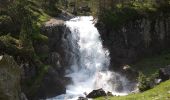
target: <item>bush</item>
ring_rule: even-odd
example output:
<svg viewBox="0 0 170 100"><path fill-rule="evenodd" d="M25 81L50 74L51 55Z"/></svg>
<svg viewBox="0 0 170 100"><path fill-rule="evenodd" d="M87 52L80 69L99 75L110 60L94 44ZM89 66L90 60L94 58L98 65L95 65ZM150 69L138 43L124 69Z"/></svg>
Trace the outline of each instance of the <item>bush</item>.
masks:
<svg viewBox="0 0 170 100"><path fill-rule="evenodd" d="M139 74L138 80L139 84L138 87L141 92L148 90L154 87L157 83L155 81L156 77L157 79L158 73L153 74L149 77L148 77L141 72Z"/></svg>
<svg viewBox="0 0 170 100"><path fill-rule="evenodd" d="M140 71L138 79L139 84L138 87L141 92L145 91L151 88L149 83L149 79L142 73Z"/></svg>

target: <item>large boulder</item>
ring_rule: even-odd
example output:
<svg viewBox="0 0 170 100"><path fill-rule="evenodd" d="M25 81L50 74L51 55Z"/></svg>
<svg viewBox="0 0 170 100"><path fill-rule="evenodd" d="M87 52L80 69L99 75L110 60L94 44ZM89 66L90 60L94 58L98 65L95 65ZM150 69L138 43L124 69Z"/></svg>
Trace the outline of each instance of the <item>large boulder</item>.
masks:
<svg viewBox="0 0 170 100"><path fill-rule="evenodd" d="M2 56L0 56L0 100L26 100L26 98L22 96L25 94L21 93L20 82L20 78L21 70L20 68L14 60L13 57L6 55Z"/></svg>
<svg viewBox="0 0 170 100"><path fill-rule="evenodd" d="M45 75L41 83L40 84L40 88L38 90L36 96L37 94L37 98L34 98L34 100L43 99L50 98L54 97L58 95L65 94L66 92L66 86L68 83L70 79L59 75L58 71L53 67L51 67Z"/></svg>
<svg viewBox="0 0 170 100"><path fill-rule="evenodd" d="M164 68L160 68L159 73L159 78L162 80L160 81L165 81L169 79L170 79L170 65L168 65L168 66Z"/></svg>
<svg viewBox="0 0 170 100"><path fill-rule="evenodd" d="M87 95L86 97L89 98L95 98L103 96L106 96L107 95L103 89L97 89L99 90L94 90Z"/></svg>
<svg viewBox="0 0 170 100"><path fill-rule="evenodd" d="M68 66L67 58L67 51L65 43L67 41L66 36L67 38L67 34L66 34L68 30L65 25L63 20L53 18L48 21L42 26L41 30L43 34L44 35L48 37L48 40L46 44L44 44L36 42L35 44L36 48L35 49L36 53L44 56L44 53L47 58L45 56L44 62L42 63L49 65L48 69L46 69L46 71L41 79L41 83L38 84L38 87L36 93L29 99L33 100L44 99L54 97L61 94L65 94L66 90L66 86L71 80L70 78L64 77L65 73L65 67Z"/></svg>
<svg viewBox="0 0 170 100"><path fill-rule="evenodd" d="M46 22L44 26L42 28L42 33L48 37L49 54L49 56L48 60L50 65L55 66L60 66L57 64L61 63L59 64L61 65L63 70L61 70L64 75L63 69L64 70L67 67L71 65L72 65L73 61L72 59L75 54L74 55L75 51L76 50L72 50L74 49L72 48L70 43L72 42L76 42L78 41L74 41L70 40L71 35L70 30L65 24L64 20L54 19L49 20L51 21Z"/></svg>
<svg viewBox="0 0 170 100"><path fill-rule="evenodd" d="M45 24L42 28L42 33L44 33L44 35L48 37L48 41L49 53L48 61L50 64L50 65L54 66L58 66L58 63L55 63L59 61L59 56L60 58L60 62L62 66L66 63L62 63L62 60L63 62L65 58L63 58L65 55L65 49L63 45L63 40L61 39L63 39L66 28L64 24L64 21L62 20L54 19L50 19L49 21L45 23Z"/></svg>

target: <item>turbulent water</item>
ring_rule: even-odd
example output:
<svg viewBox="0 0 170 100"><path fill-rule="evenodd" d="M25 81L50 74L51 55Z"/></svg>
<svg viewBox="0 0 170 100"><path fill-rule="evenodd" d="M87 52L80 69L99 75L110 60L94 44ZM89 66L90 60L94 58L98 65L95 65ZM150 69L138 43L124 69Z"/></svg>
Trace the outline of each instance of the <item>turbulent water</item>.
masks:
<svg viewBox="0 0 170 100"><path fill-rule="evenodd" d="M67 77L71 77L73 82L69 85L66 88L66 94L61 95L54 98L48 100L77 100L78 97L84 97L86 93L87 94L91 92L93 90L102 88L103 89L107 92L108 91L112 92L115 95L125 95L129 92L126 88L128 80L127 80L123 77L117 73L113 72L112 72L108 70L110 63L109 51L108 50L103 48L102 44L102 40L100 39L100 35L93 23L93 17L91 16L86 16L81 17L78 17L74 18L69 21L66 22L66 26L70 29L71 33L71 35L69 38L70 44L73 51L75 55L78 55L72 58L73 64L69 67L71 68L66 71L67 75Z"/></svg>

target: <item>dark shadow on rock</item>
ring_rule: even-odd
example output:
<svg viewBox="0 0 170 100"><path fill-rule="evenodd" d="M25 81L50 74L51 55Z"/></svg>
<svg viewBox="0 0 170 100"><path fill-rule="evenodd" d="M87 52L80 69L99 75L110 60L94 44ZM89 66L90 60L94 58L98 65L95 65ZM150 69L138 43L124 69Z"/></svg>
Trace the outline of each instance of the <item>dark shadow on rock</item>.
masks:
<svg viewBox="0 0 170 100"><path fill-rule="evenodd" d="M89 98L95 98L104 96L108 96L107 95L103 89L97 89L99 90L94 90L87 95L86 97Z"/></svg>

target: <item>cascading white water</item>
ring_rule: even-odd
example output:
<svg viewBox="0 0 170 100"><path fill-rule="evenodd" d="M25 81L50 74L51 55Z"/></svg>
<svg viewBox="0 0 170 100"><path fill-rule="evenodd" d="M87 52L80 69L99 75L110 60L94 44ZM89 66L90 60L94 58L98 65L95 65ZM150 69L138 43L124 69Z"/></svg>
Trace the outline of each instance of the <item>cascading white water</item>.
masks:
<svg viewBox="0 0 170 100"><path fill-rule="evenodd" d="M95 27L93 23L93 17L91 16L84 16L82 17L78 17L74 18L69 21L66 22L66 26L70 29L71 33L71 37L69 37L71 41L77 41L77 44L73 43L71 43L72 47L78 49L76 52L79 58L78 62L77 63L76 56L72 58L74 62L72 66L66 71L67 73L66 77L71 77L73 82L73 83L67 86L66 94L50 99L48 100L75 100L79 97L89 93L93 90L103 88L106 92L109 91L116 95L126 95L129 91L124 88L127 84L127 80L123 77L118 74L119 73L112 72L108 70L110 63L109 51L103 48L101 38L100 40L100 35L98 31ZM120 90L124 93L118 93L117 90Z"/></svg>

